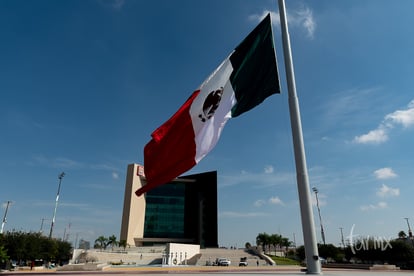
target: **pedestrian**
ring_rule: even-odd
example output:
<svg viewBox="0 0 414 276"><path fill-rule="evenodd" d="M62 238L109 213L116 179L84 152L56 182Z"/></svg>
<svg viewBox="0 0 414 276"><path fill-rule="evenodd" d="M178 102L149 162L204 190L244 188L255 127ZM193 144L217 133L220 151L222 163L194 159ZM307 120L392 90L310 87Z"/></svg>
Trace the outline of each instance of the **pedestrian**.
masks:
<svg viewBox="0 0 414 276"><path fill-rule="evenodd" d="M259 260L257 260L257 266L259 266Z"/></svg>

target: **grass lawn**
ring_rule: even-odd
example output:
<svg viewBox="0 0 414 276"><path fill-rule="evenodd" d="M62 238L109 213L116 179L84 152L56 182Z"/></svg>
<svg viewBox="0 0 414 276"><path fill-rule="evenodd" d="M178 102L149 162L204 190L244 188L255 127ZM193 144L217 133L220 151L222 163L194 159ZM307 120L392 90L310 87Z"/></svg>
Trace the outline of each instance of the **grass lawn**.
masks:
<svg viewBox="0 0 414 276"><path fill-rule="evenodd" d="M300 262L297 261L292 259L283 257L271 256L271 257L276 263L276 265L300 265Z"/></svg>

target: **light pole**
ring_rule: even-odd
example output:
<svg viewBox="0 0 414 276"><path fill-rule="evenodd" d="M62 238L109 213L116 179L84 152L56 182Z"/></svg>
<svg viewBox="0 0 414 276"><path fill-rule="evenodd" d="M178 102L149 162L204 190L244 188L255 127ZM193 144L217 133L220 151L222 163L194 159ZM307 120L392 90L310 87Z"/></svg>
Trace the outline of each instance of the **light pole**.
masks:
<svg viewBox="0 0 414 276"><path fill-rule="evenodd" d="M409 237L411 240L413 236L409 222L409 218L403 218L406 220L408 227L408 231Z"/></svg>
<svg viewBox="0 0 414 276"><path fill-rule="evenodd" d="M43 229L44 221L49 219L43 218L41 220L41 224L39 232L41 235L43 233Z"/></svg>
<svg viewBox="0 0 414 276"><path fill-rule="evenodd" d="M51 225L49 236L49 239L53 238L52 237L53 229L56 216L56 214L58 203L60 191L61 185L62 180L65 175L65 174L63 171L58 177L59 181L57 193L55 204L55 206L52 220Z"/></svg>
<svg viewBox="0 0 414 276"><path fill-rule="evenodd" d="M318 189L315 187L313 187L312 190L314 191L316 198L317 207L319 216L320 223L321 233L322 240L324 245L326 244L325 241L325 237L322 221L320 210L319 204L318 193Z"/></svg>
<svg viewBox="0 0 414 276"><path fill-rule="evenodd" d="M7 221L7 216L8 208L11 203L11 201L7 201L5 212L2 222L0 233L1 235L3 232L5 224Z"/></svg>
<svg viewBox="0 0 414 276"><path fill-rule="evenodd" d="M343 228L342 227L338 228L340 229L341 235L341 240L343 248L345 248L344 238L343 233Z"/></svg>

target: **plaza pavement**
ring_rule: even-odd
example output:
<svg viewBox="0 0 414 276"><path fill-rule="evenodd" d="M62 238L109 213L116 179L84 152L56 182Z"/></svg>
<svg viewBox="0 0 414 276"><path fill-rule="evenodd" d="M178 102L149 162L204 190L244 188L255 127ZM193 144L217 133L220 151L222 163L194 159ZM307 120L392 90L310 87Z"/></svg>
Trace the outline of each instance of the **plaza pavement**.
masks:
<svg viewBox="0 0 414 276"><path fill-rule="evenodd" d="M0 275L85 275L97 275L101 276L118 275L135 275L139 274L144 275L150 275L154 276L158 275L173 274L176 276L194 274L201 276L214 274L217 275L225 275L227 274L235 276L258 275L263 274L286 275L310 275L305 272L302 267L296 266L270 266L248 267L216 267L194 266L178 266L174 267L130 267L120 268L106 267L101 271L58 271L54 269L42 270L2 272ZM373 276L377 275L382 276L397 276L414 275L414 271L398 270L370 270L344 269L322 268L322 275L333 276Z"/></svg>

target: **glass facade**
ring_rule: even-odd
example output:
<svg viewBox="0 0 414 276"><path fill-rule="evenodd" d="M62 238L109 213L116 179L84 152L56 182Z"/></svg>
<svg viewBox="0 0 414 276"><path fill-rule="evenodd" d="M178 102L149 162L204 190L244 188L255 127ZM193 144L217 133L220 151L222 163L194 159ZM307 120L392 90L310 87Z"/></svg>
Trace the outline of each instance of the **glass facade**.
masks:
<svg viewBox="0 0 414 276"><path fill-rule="evenodd" d="M217 171L209 172L181 177L177 180L157 187L147 192L145 196L146 204L144 228L144 244L151 245L151 240L166 241L169 239L178 239L183 242L200 244L201 248L208 247L218 247L217 206Z"/></svg>
<svg viewBox="0 0 414 276"><path fill-rule="evenodd" d="M185 197L185 185L182 183L178 183L174 185L166 185L161 189L154 189L148 192L146 196L146 206L144 230L144 237L161 238L167 237L174 238L184 238L184 219Z"/></svg>

